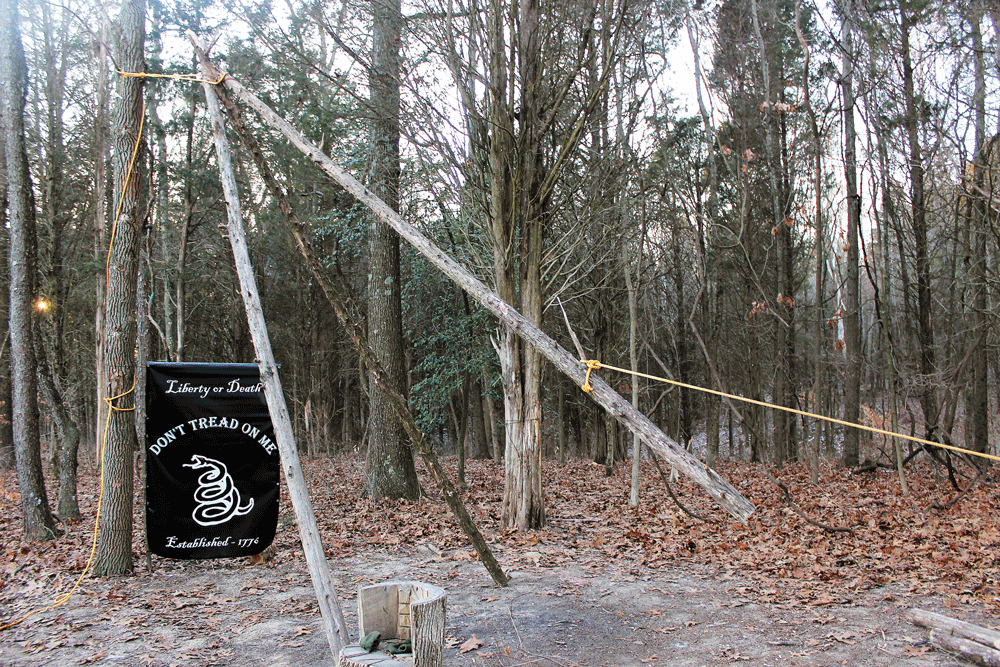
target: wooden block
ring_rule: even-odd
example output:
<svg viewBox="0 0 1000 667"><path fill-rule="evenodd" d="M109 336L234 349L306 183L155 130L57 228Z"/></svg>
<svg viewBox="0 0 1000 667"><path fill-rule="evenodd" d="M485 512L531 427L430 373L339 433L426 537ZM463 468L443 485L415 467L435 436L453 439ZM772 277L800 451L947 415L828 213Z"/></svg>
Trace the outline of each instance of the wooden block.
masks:
<svg viewBox="0 0 1000 667"><path fill-rule="evenodd" d="M397 598L397 587L392 584L379 584L379 585L363 587L358 593L358 612L360 633L362 637L373 631L381 632L383 638L394 638L397 633L398 603Z"/></svg>

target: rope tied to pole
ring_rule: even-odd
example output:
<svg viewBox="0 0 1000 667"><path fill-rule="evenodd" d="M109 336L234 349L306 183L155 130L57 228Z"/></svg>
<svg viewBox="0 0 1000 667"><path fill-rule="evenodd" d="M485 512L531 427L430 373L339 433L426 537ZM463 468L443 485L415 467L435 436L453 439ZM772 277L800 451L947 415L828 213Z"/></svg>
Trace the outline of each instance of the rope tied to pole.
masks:
<svg viewBox="0 0 1000 667"><path fill-rule="evenodd" d="M587 371L585 381L581 388L586 393L591 393L593 389L589 382L591 373L592 371L601 369L603 367L600 361L596 360L581 360L581 362L587 366Z"/></svg>
<svg viewBox="0 0 1000 667"><path fill-rule="evenodd" d="M203 78L190 74L166 74L143 72L130 72L121 70L117 70L120 75L126 78L156 78L169 79L197 83L207 83L213 85L220 85L225 79L227 74L223 72L217 80L212 80Z"/></svg>

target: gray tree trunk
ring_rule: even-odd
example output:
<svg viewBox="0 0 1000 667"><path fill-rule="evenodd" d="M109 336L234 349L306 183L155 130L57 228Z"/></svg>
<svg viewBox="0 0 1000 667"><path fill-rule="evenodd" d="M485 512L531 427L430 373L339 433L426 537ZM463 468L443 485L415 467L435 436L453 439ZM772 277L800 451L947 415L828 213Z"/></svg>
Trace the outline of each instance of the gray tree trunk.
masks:
<svg viewBox="0 0 1000 667"><path fill-rule="evenodd" d="M0 469L13 469L15 465L14 445L12 425L12 395L10 354L0 359L0 417L0 462ZM6 160L6 133L0 129L0 265L9 268L9 229L7 212L8 208L8 186ZM3 340L8 340L10 287L7 272L3 272L0 284L0 334ZM3 113L3 105L0 101L0 117Z"/></svg>
<svg viewBox="0 0 1000 667"><path fill-rule="evenodd" d="M898 7L902 41L901 46L903 73L905 112L905 123L909 148L909 162L911 197L911 228L913 233L916 270L917 312L917 337L920 373L923 377L920 386L920 402L925 422L925 438L934 439L939 421L939 411L934 379L936 363L931 313L932 307L930 265L924 179L925 173L919 137L920 113L917 107L920 102L915 91L915 77L910 48L910 31L916 22L916 17L911 14L907 3L900 0Z"/></svg>
<svg viewBox="0 0 1000 667"><path fill-rule="evenodd" d="M844 420L850 423L857 423L860 415L860 392L862 368L862 345L859 261L859 228L861 208L861 198L858 190L856 157L855 102L853 89L854 67L853 28L851 23L853 11L851 2L844 0L840 7L843 36L843 68L841 84L844 101L844 137L845 177L847 192L847 210L846 301L844 308L846 366L845 379ZM843 462L846 467L857 466L859 462L859 430L847 427L844 434Z"/></svg>
<svg viewBox="0 0 1000 667"><path fill-rule="evenodd" d="M399 211L399 80L400 66L399 45L403 26L399 0L372 0L374 37L371 80L371 97L374 114L371 130L372 165L370 187L373 193L384 201L395 211ZM398 235L376 215L372 215L369 228L368 341L397 391L406 397L406 373L403 348L400 261L400 243ZM368 496L416 499L419 492L411 446L388 398L376 382L371 382L369 443L366 457L364 494Z"/></svg>
<svg viewBox="0 0 1000 667"><path fill-rule="evenodd" d="M42 475L32 314L35 285L35 257L36 253L35 204L27 158L23 117L27 88L27 69L20 35L17 0L1 0L0 8L0 75L8 184L10 293L10 331L13 391L13 429L15 456L22 510L24 535L31 540L52 539L56 534L55 521L50 509Z"/></svg>
<svg viewBox="0 0 1000 667"><path fill-rule="evenodd" d="M112 164L114 183L114 200L117 214L109 237L113 242L109 252L105 307L105 371L107 375L107 395L112 407L107 417L106 441L103 447L103 510L100 518L97 552L94 564L94 573L103 576L129 574L133 571L132 538L134 456L136 441L133 415L137 334L137 289L140 237L145 211L145 146L140 133L143 110L144 78L121 77L118 84L117 98L112 119ZM145 0L130 0L123 6L119 19L119 34L116 47L118 64L125 72L145 72L143 53L145 37Z"/></svg>
<svg viewBox="0 0 1000 667"><path fill-rule="evenodd" d="M972 450L985 453L989 452L988 364L987 339L989 316L987 308L987 288L986 252L988 223L986 208L988 203L978 194L971 199L972 214L967 222L969 226L972 262L971 273L973 294L971 338L975 341L972 361L972 379L967 396L966 412L969 426L966 430L966 447ZM979 193L984 189L986 165L990 162L993 144L987 147L985 101L986 93L982 30L980 25L982 18L982 10L973 10L969 18L973 39L973 57L975 68L975 90L974 94L976 151L974 171L974 181Z"/></svg>
<svg viewBox="0 0 1000 667"><path fill-rule="evenodd" d="M521 70L520 129L520 151L514 149L513 110L509 108L508 62L505 29L507 12L499 0L492 0L489 11L490 57L489 97L492 132L489 151L491 240L494 256L494 273L499 295L505 302L517 304L520 311L536 326L541 320L540 268L541 236L540 203L537 199L539 138L529 133L536 131L539 120L538 91L540 68L537 0L528 0L519 7L520 30L517 36ZM504 399L505 467L502 525L522 530L538 528L545 524L541 480L541 416L540 357L508 327L500 326L495 344L500 362ZM514 191L515 174L521 190Z"/></svg>
<svg viewBox="0 0 1000 667"><path fill-rule="evenodd" d="M93 152L94 172L95 242L95 264L99 265L105 261L106 256L105 235L107 219L107 178L106 165L108 149L108 112L109 102L107 74L108 65L106 16L102 12L99 42L97 46L97 106L95 124L95 138ZM99 448L103 437L107 409L104 400L106 393L106 380L104 348L105 342L105 301L106 287L104 279L96 281L95 298L95 337L97 341L95 356L96 412L94 444Z"/></svg>

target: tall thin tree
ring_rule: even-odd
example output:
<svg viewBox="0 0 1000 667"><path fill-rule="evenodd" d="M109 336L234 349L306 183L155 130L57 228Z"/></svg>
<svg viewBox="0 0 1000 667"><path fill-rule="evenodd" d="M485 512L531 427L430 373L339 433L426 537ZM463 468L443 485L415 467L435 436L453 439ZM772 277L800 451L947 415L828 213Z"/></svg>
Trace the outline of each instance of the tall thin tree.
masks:
<svg viewBox="0 0 1000 667"><path fill-rule="evenodd" d="M114 198L116 212L109 235L111 242L107 265L105 349L105 368L107 375L107 394L111 409L107 416L106 441L103 448L102 510L94 572L99 575L116 575L132 573L133 454L136 443L134 422L129 409L134 405L135 355L137 340L137 289L140 232L143 225L145 188L142 173L145 152L141 132L144 109L143 100L144 78L122 77L118 80L117 97L112 119ZM126 72L145 72L143 53L145 37L145 0L128 0L123 6L118 22L116 45L118 65Z"/></svg>
<svg viewBox="0 0 1000 667"><path fill-rule="evenodd" d="M844 168L847 191L846 284L846 301L844 305L845 342L846 360L844 420L851 423L857 423L860 412L860 391L862 370L860 281L859 270L859 229L861 205L857 176L854 81L853 5L849 0L842 0L838 7L842 23L843 70L841 74L841 87L843 99ZM845 466L856 466L859 462L859 434L856 428L847 428L844 435L844 447L843 462Z"/></svg>
<svg viewBox="0 0 1000 667"><path fill-rule="evenodd" d="M374 33L372 67L370 71L371 99L374 116L371 127L371 190L394 210L399 210L400 154L400 43L403 25L400 0L372 0L373 28ZM369 342L398 392L406 395L406 376L402 328L400 241L398 235L376 216L372 214L369 229L368 331ZM374 380L370 385L371 407L369 443L365 466L365 494L373 497L417 498L419 490L410 444L389 400Z"/></svg>
<svg viewBox="0 0 1000 667"><path fill-rule="evenodd" d="M9 309L13 391L13 427L15 456L21 500L24 534L29 540L49 539L57 535L45 488L41 464L33 324L33 309L36 263L35 199L33 193L24 132L24 113L27 89L27 69L19 27L17 0L1 0L0 5L0 74L8 183L8 222L10 229L10 302Z"/></svg>
<svg viewBox="0 0 1000 667"><path fill-rule="evenodd" d="M932 379L936 369L936 357L931 313L932 309L931 278L929 251L924 159L920 141L921 108L921 98L915 90L915 76L911 48L911 31L919 22L919 8L904 0L899 0L898 8L901 36L901 49L905 112L904 122L908 141L911 200L911 227L913 235L915 257L917 301L917 339L921 380L919 392L921 406L925 423L925 437L932 439L938 426L939 414L937 392Z"/></svg>

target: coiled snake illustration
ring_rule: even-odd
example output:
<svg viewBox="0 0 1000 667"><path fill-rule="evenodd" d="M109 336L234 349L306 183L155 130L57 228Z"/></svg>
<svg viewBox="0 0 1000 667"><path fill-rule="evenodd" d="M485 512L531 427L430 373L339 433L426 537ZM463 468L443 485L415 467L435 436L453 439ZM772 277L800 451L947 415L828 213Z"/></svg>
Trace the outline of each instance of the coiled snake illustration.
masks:
<svg viewBox="0 0 1000 667"><path fill-rule="evenodd" d="M222 524L237 516L241 516L250 512L254 505L254 499L250 498L246 504L241 504L241 497L224 463L201 455L192 455L192 462L181 466L196 469L209 468L198 477L198 487L193 496L198 504L191 516L199 525L206 526Z"/></svg>

